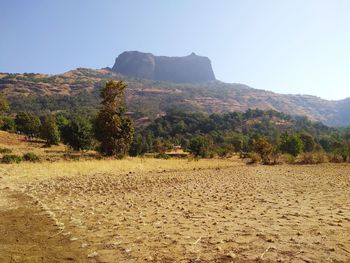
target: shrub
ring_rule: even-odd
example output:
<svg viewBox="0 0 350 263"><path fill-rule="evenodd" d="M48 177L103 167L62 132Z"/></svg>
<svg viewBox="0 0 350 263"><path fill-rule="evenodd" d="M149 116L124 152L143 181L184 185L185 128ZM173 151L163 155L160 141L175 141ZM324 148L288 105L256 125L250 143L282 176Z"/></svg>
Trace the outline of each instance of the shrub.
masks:
<svg viewBox="0 0 350 263"><path fill-rule="evenodd" d="M262 159L261 158L259 154L255 153L251 153L249 156L249 162L248 160L247 164L253 164L260 163Z"/></svg>
<svg viewBox="0 0 350 263"><path fill-rule="evenodd" d="M261 160L263 164L276 164L276 161L278 157L277 151L275 147L265 138L258 138L258 139L254 141L253 146L254 152L260 155Z"/></svg>
<svg viewBox="0 0 350 263"><path fill-rule="evenodd" d="M14 119L11 118L7 116L3 116L1 117L0 118L0 130L6 131L9 132L14 132L16 131L16 127Z"/></svg>
<svg viewBox="0 0 350 263"><path fill-rule="evenodd" d="M17 155L4 155L2 159L2 163L10 164L11 163L20 163L22 161L22 157Z"/></svg>
<svg viewBox="0 0 350 263"><path fill-rule="evenodd" d="M12 150L7 148L0 148L0 154L8 154L12 153Z"/></svg>
<svg viewBox="0 0 350 263"><path fill-rule="evenodd" d="M31 162L36 162L40 161L40 160L39 156L32 152L27 152L29 153L25 153L23 156L23 160Z"/></svg>
<svg viewBox="0 0 350 263"><path fill-rule="evenodd" d="M169 159L170 157L170 156L164 153L159 153L155 155L155 158L160 159Z"/></svg>
<svg viewBox="0 0 350 263"><path fill-rule="evenodd" d="M312 153L303 153L300 157L300 163L303 164L314 164L316 163L314 159L314 157Z"/></svg>
<svg viewBox="0 0 350 263"><path fill-rule="evenodd" d="M344 162L344 161L343 157L339 154L333 153L335 154L329 154L328 157L329 161L333 163L340 163Z"/></svg>
<svg viewBox="0 0 350 263"><path fill-rule="evenodd" d="M68 124L61 129L62 131L62 135L64 143L65 143L71 147L72 149L77 151L90 149L92 146L92 141L93 137L92 130L92 126L90 122L86 119L82 117L77 117L73 119L72 119L69 124Z"/></svg>
<svg viewBox="0 0 350 263"><path fill-rule="evenodd" d="M17 131L28 136L34 137L38 135L40 131L41 125L41 123L40 118L29 112L20 112L16 115L15 122L15 123Z"/></svg>
<svg viewBox="0 0 350 263"><path fill-rule="evenodd" d="M190 140L189 150L194 156L199 157L206 158L209 154L209 142L207 138L203 136L197 135Z"/></svg>
<svg viewBox="0 0 350 263"><path fill-rule="evenodd" d="M323 163L328 162L328 160L327 155L323 152L314 152L312 153L303 153L300 157L300 163L303 164L319 164Z"/></svg>
<svg viewBox="0 0 350 263"><path fill-rule="evenodd" d="M280 149L282 152L283 153L287 153L292 155L295 157L300 153L302 152L303 148L303 143L301 139L298 136L294 135L290 135L286 133L281 136Z"/></svg>
<svg viewBox="0 0 350 263"><path fill-rule="evenodd" d="M226 145L220 147L217 147L215 150L216 154L220 157L222 158L227 157L229 157L234 151L234 149L233 148Z"/></svg>
<svg viewBox="0 0 350 263"><path fill-rule="evenodd" d="M299 134L299 138L300 138L302 142L304 147L304 151L306 152L310 152L314 151L316 144L313 137L309 133L303 132Z"/></svg>
<svg viewBox="0 0 350 263"><path fill-rule="evenodd" d="M323 152L316 152L314 153L315 163L317 164L324 163L328 162L328 158L326 154Z"/></svg>
<svg viewBox="0 0 350 263"><path fill-rule="evenodd" d="M284 163L291 164L295 164L296 160L296 157L290 154L283 154L282 156L282 160Z"/></svg>

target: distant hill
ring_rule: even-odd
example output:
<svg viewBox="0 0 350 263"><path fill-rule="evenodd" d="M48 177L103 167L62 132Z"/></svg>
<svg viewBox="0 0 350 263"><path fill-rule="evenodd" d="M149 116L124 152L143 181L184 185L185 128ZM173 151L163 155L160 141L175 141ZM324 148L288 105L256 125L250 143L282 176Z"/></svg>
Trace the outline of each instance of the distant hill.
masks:
<svg viewBox="0 0 350 263"><path fill-rule="evenodd" d="M81 68L56 75L34 74L16 74L0 73L0 91L5 93L9 98L13 111L28 110L39 112L73 110L80 110L86 113L96 110L99 102L99 91L106 81L112 79L122 79L128 82L129 87L126 94L126 100L129 114L145 125L151 120L163 115L165 111L174 108L193 111L210 113L219 112L244 111L250 108L266 110L270 109L292 115L305 115L313 121L319 121L331 126L342 126L350 124L350 99L335 101L328 101L314 96L300 95L289 95L279 94L268 91L255 89L242 84L230 84L215 80L195 83L180 83L150 79L141 74L134 78L128 73L121 74L118 61L113 68L97 69L97 70ZM190 54L185 60L191 57L198 57ZM215 78L213 73L210 78Z"/></svg>

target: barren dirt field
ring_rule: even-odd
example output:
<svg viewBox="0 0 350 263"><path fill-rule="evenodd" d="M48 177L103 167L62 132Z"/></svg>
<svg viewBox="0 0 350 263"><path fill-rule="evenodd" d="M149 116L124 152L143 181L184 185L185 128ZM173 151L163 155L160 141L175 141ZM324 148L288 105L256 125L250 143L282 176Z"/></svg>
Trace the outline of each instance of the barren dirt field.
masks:
<svg viewBox="0 0 350 263"><path fill-rule="evenodd" d="M197 162L184 160L134 161L134 167L126 161L106 161L39 164L0 165L0 262L184 262L350 262L350 165L327 164L314 166L248 166L236 160L219 161L205 160ZM76 169L68 169L74 165Z"/></svg>

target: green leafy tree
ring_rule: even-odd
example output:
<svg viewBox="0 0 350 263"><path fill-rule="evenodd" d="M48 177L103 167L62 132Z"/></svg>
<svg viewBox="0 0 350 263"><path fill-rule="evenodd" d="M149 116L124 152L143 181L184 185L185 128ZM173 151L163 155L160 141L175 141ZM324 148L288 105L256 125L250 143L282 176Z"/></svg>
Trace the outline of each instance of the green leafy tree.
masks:
<svg viewBox="0 0 350 263"><path fill-rule="evenodd" d="M74 150L78 151L91 149L92 145L93 137L93 130L91 122L85 118L81 117L75 117L66 125L62 127L62 138L64 143L68 145Z"/></svg>
<svg viewBox="0 0 350 263"><path fill-rule="evenodd" d="M33 114L29 112L20 112L16 115L15 122L17 131L30 137L35 137L39 135L41 127L41 122L38 116L36 116Z"/></svg>
<svg viewBox="0 0 350 263"><path fill-rule="evenodd" d="M287 153L290 154L295 157L302 152L303 148L303 143L301 139L296 135L294 134L290 135L286 133L284 133L283 135L282 133L280 144L280 149L283 153Z"/></svg>
<svg viewBox="0 0 350 263"><path fill-rule="evenodd" d="M60 113L56 115L56 123L62 135L63 130L70 122L66 115L61 113Z"/></svg>
<svg viewBox="0 0 350 263"><path fill-rule="evenodd" d="M10 117L6 116L0 116L0 130L1 130L9 132L15 132L16 130L16 125L14 119Z"/></svg>
<svg viewBox="0 0 350 263"><path fill-rule="evenodd" d="M208 156L209 154L209 142L207 138L203 136L198 135L194 137L193 137L190 141L188 149L192 154L198 157L200 157L199 156L204 158Z"/></svg>
<svg viewBox="0 0 350 263"><path fill-rule="evenodd" d="M101 92L102 106L95 121L95 137L100 143L100 147L99 149L101 153L110 156L122 157L127 153L133 140L133 136L134 130L132 122L129 117L125 116L125 109L123 101L123 95L127 85L122 81L108 81Z"/></svg>
<svg viewBox="0 0 350 263"><path fill-rule="evenodd" d="M42 123L41 130L40 134L42 139L46 140L46 144L47 146L56 145L59 143L60 139L60 134L56 121L56 117L53 115L46 115Z"/></svg>

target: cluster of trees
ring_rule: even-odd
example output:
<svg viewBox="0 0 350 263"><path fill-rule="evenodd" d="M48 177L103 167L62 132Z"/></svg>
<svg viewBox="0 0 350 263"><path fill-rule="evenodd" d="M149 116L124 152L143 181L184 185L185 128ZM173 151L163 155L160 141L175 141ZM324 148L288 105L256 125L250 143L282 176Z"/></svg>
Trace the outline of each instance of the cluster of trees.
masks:
<svg viewBox="0 0 350 263"><path fill-rule="evenodd" d="M178 145L198 157L227 156L233 153L258 153L263 163L273 163L280 154L286 153L294 157L302 153L309 153L321 151L338 155L345 160L349 159L350 147L350 128L338 129L328 127L320 123L312 122L305 117L294 117L272 110L266 111L249 109L245 112L235 112L220 114L209 114L180 110L168 110L165 116L156 119L147 127L140 128L135 131L131 119L125 115L125 106L122 99L127 85L122 81L108 81L100 93L101 106L96 114L78 111L43 115L39 116L29 111L18 112L14 118L7 114L9 107L5 97L0 94L0 129L20 133L30 137L39 137L45 140L48 146L62 142L68 145L74 150L81 151L92 149L96 149L103 154L120 157L128 154L132 156L142 155L146 153L157 153L162 154Z"/></svg>
<svg viewBox="0 0 350 263"><path fill-rule="evenodd" d="M147 128L137 132L131 148L131 155L137 155L152 151L156 152L157 148L170 149L175 145L181 145L183 149L190 151L193 155L204 157L217 156L225 156L239 152L257 152L264 163L271 163L283 152L295 157L304 152L308 153L316 151L322 151L330 153L341 153L344 158L349 155L350 135L350 130L340 130L328 127L320 123L314 123L303 117L294 117L275 111L249 110L243 113L237 112L218 114L191 113L180 111L170 111L163 117L157 119Z"/></svg>
<svg viewBox="0 0 350 263"><path fill-rule="evenodd" d="M3 114L9 110L8 103L2 94L0 97L0 111L1 115L0 124L0 128L7 131L19 133L25 135L30 139L37 138L45 139L47 147L62 142L66 144L76 151L88 150L94 148L98 150L105 155L121 157L128 153L130 145L132 141L134 132L132 122L125 114L125 109L122 99L126 84L121 81L108 81L101 92L101 108L97 115L90 118L84 117L84 115L71 113L70 114L62 113L38 116L30 112L20 112L13 118Z"/></svg>

